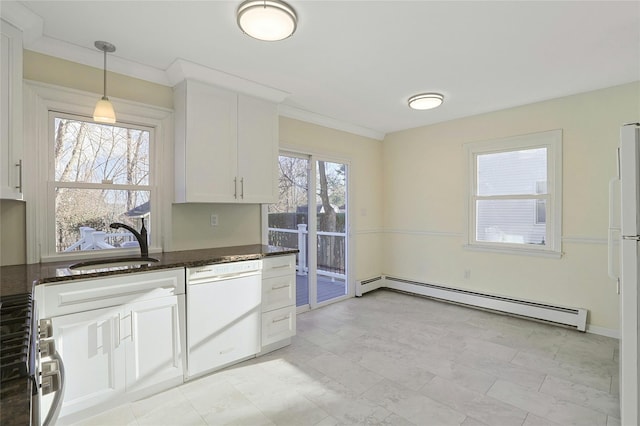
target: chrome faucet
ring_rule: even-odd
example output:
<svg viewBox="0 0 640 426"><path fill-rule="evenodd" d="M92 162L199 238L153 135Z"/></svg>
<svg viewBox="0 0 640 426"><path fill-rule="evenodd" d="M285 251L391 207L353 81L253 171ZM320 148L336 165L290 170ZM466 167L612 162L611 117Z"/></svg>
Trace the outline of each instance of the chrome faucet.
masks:
<svg viewBox="0 0 640 426"><path fill-rule="evenodd" d="M144 218L141 218L142 222L142 226L140 232L125 224L121 223L111 223L109 226L114 229L124 228L134 235L137 240L138 241L141 253L141 257L144 258L148 257L148 244L147 231L144 224Z"/></svg>

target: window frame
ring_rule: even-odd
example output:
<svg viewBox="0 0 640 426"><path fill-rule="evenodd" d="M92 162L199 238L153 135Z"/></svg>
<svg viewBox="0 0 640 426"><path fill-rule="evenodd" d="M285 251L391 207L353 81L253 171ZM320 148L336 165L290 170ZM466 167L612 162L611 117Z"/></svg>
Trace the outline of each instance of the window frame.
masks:
<svg viewBox="0 0 640 426"><path fill-rule="evenodd" d="M148 184L143 185L129 184L121 184L90 182L69 182L57 181L55 176L56 168L54 154L53 138L55 133L55 119L60 118L95 123L91 117L50 110L49 115L48 155L50 159L47 180L48 191L47 206L47 247L51 252L48 256L67 256L71 253L79 254L83 251L66 252L56 252L55 217L56 200L55 188L80 189L90 190L95 189L148 191L153 219L146 224L150 237L150 248L159 248L155 242L156 234L160 232L156 225L156 217L157 187L156 183L158 173L154 168L156 154L155 129L152 127L118 121L113 125L118 127L135 129L149 132L149 175ZM116 248L117 252L122 254L123 248Z"/></svg>
<svg viewBox="0 0 640 426"><path fill-rule="evenodd" d="M43 83L24 80L25 127L25 149L33 155L25 156L25 169L36 171L24 175L27 224L27 263L111 257L116 256L139 255L139 248L122 248L111 250L76 251L67 253L57 253L55 245L55 195L53 189L56 185L54 172L53 145L51 141L54 121L52 112L82 118L93 121L91 115L98 95ZM167 155L173 139L173 112L168 109L125 100L111 99L117 114L116 125L142 127L150 131L150 179L148 188L156 204L151 232L153 236L149 252L170 251L171 239L171 201L173 197L173 167L172 156Z"/></svg>
<svg viewBox="0 0 640 426"><path fill-rule="evenodd" d="M499 252L504 253L553 257L561 257L562 253L561 243L562 215L562 129L548 131L464 144L467 178L467 189L466 206L467 223L465 235L465 249ZM547 156L547 194L522 194L503 196L477 196L477 159L478 155L524 150L537 148L546 148ZM523 199L546 200L546 236L544 245L477 241L477 201L489 199Z"/></svg>

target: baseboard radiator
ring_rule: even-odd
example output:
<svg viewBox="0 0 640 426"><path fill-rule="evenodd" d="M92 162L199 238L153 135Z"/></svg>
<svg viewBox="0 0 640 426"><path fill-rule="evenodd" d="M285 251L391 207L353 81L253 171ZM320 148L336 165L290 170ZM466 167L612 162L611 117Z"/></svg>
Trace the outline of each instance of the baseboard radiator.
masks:
<svg viewBox="0 0 640 426"><path fill-rule="evenodd" d="M381 277L359 282L357 287L361 287L360 291L364 292L379 288L386 288L446 301L513 315L570 327L580 331L586 331L587 309L570 307L556 306L535 302L519 300L505 297L485 294L459 289L429 284L388 276Z"/></svg>
<svg viewBox="0 0 640 426"><path fill-rule="evenodd" d="M368 292L380 288L384 283L384 276L379 276L371 278L363 280L356 281L356 286L355 293L357 297L359 297Z"/></svg>

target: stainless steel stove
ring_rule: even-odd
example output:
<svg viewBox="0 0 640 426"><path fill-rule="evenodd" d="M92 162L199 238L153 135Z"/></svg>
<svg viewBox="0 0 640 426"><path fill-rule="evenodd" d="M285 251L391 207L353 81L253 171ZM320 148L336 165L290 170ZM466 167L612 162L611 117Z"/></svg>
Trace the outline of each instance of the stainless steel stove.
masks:
<svg viewBox="0 0 640 426"><path fill-rule="evenodd" d="M0 296L0 391L2 400L14 399L26 399L30 400L26 407L30 407L30 413L25 416L25 424L36 426L54 424L57 418L64 388L64 369L61 360L56 352L50 326L46 321L39 325L35 303L30 293ZM41 396L55 392L54 400L45 417L41 417L40 408ZM17 393L30 391L30 395L21 395Z"/></svg>
<svg viewBox="0 0 640 426"><path fill-rule="evenodd" d="M37 325L33 316L35 314L34 303L30 294L20 294L0 297L0 382L4 383L17 378L28 377L34 377L36 370L37 346Z"/></svg>

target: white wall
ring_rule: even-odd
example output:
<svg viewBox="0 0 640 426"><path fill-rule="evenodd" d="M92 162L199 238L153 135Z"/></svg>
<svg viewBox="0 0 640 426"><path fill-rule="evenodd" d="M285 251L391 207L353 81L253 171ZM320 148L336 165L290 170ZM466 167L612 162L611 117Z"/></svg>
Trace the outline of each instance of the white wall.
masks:
<svg viewBox="0 0 640 426"><path fill-rule="evenodd" d="M553 304L588 308L590 314L588 320L591 326L614 330L618 329L619 308L615 285L607 276L608 181L616 172L615 154L620 124L640 120L640 82L408 130L387 135L383 143L384 171L384 273L391 275L426 282ZM464 143L544 131L554 129L563 129L563 257L559 259L470 251L463 249L466 218L464 209L465 197ZM470 279L463 278L467 268L470 272Z"/></svg>

